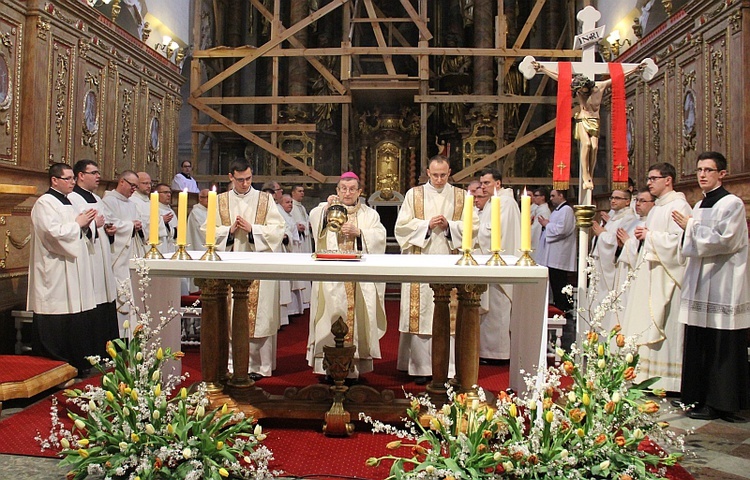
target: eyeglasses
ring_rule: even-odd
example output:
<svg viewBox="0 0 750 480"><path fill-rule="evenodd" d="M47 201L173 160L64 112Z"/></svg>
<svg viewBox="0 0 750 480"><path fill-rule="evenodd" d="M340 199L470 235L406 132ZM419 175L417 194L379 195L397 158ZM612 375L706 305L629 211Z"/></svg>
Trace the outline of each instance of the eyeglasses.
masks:
<svg viewBox="0 0 750 480"><path fill-rule="evenodd" d="M697 168L695 169L695 173L699 175L703 173L708 174L719 171L715 168L706 167L704 168Z"/></svg>
<svg viewBox="0 0 750 480"><path fill-rule="evenodd" d="M542 197L545 195L534 193L533 192L532 196L537 197Z"/></svg>
<svg viewBox="0 0 750 480"><path fill-rule="evenodd" d="M80 173L86 174L95 175L101 175L100 171L96 170L97 171L86 172L82 172Z"/></svg>
<svg viewBox="0 0 750 480"><path fill-rule="evenodd" d="M126 182L131 188L132 189L137 189L138 185L139 184L131 182L124 178L122 180Z"/></svg>
<svg viewBox="0 0 750 480"><path fill-rule="evenodd" d="M54 177L64 181L73 181L74 179L74 177L70 176L72 177Z"/></svg>
<svg viewBox="0 0 750 480"><path fill-rule="evenodd" d="M628 200L628 199L624 197L610 196L609 199L612 200Z"/></svg>
<svg viewBox="0 0 750 480"><path fill-rule="evenodd" d="M640 199L636 199L636 203L651 203L656 202L653 200L648 200Z"/></svg>
<svg viewBox="0 0 750 480"><path fill-rule="evenodd" d="M242 184L251 182L252 180L252 176L243 178L236 177L232 176L233 181L237 182Z"/></svg>
<svg viewBox="0 0 750 480"><path fill-rule="evenodd" d="M648 177L647 178L647 182L655 182L656 180L666 178L665 176L650 176Z"/></svg>
<svg viewBox="0 0 750 480"><path fill-rule="evenodd" d="M358 187L337 187L337 189L339 192L350 193L355 193L359 191L361 189Z"/></svg>
<svg viewBox="0 0 750 480"><path fill-rule="evenodd" d="M274 189L274 192L283 191L283 188L276 188L278 189Z"/></svg>
<svg viewBox="0 0 750 480"><path fill-rule="evenodd" d="M167 194L171 195L173 193L170 191L157 191L158 194Z"/></svg>

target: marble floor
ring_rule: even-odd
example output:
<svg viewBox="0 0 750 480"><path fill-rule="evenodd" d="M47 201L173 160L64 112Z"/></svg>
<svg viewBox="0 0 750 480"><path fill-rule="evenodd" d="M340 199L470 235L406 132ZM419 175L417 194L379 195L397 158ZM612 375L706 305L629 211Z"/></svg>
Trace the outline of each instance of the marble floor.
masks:
<svg viewBox="0 0 750 480"><path fill-rule="evenodd" d="M665 408L661 419L670 423L672 429L679 433L685 433L688 454L681 463L697 480L730 480L750 478L750 423L729 423L723 420L703 421L689 419L681 412ZM14 480L20 478L27 480L64 480L67 469L58 467L59 460L55 459L22 456L0 455L0 480ZM4 418L20 411L26 405L22 403L6 402L0 418ZM750 410L742 412L743 417L750 419Z"/></svg>

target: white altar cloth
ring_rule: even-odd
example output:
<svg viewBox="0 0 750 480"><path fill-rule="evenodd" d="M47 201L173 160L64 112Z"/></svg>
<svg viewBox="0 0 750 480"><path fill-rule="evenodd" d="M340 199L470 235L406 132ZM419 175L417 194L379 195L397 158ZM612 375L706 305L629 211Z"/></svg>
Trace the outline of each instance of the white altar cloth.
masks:
<svg viewBox="0 0 750 480"><path fill-rule="evenodd" d="M494 283L519 285L514 291L513 308L511 318L511 342L510 387L519 393L527 389L521 372L534 373L538 364L546 364L547 324L547 268L538 266L531 267L513 266L517 259L513 256L502 256L509 266L503 267L484 266L489 255L475 255L479 266L457 266L458 255L422 255L366 254L358 261L326 261L313 259L309 253L218 252L223 261L215 262L192 260L145 260L151 277L183 277L187 275L196 278L282 280L287 279L330 281L354 281L399 283L414 282L444 284L479 284ZM192 258L199 259L204 252L190 251Z"/></svg>

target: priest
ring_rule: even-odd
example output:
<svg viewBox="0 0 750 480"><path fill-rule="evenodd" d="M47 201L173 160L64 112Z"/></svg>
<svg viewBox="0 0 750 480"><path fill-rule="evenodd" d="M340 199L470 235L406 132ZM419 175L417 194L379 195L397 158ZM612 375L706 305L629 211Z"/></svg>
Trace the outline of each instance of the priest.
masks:
<svg viewBox="0 0 750 480"><path fill-rule="evenodd" d="M684 232L681 252L687 259L682 291L679 320L686 325L681 394L683 403L695 405L687 414L690 418L704 420L720 418L730 422L747 421L735 414L750 407L750 381L748 373L747 342L750 324L750 272L747 268L748 254L748 231L744 201L723 188L722 182L727 173L727 160L721 153L708 151L698 155L696 173L704 198L693 208L691 216L678 211L672 212L672 218Z"/></svg>
<svg viewBox="0 0 750 480"><path fill-rule="evenodd" d="M34 353L66 361L79 370L86 370L92 366L84 357L97 354L97 350L91 336L92 323L96 321L96 299L92 294L93 284L91 260L85 236L98 214L96 209L88 206L82 211L71 203L68 197L75 187L75 178L70 165L55 162L49 169L50 189L38 198L31 211L31 234L27 308L34 313L32 340Z"/></svg>
<svg viewBox="0 0 750 480"><path fill-rule="evenodd" d="M159 224L159 239L160 243L158 247L159 251L163 254L171 253L175 251L175 242L177 235L177 218L171 206L172 194L171 186L163 183L158 183L155 188L158 195L158 211L160 219ZM149 224L149 228L153 227Z"/></svg>
<svg viewBox="0 0 750 480"><path fill-rule="evenodd" d="M187 221L187 241L189 245L188 250L202 250L205 243L205 233L201 229L202 225L205 224L207 216L207 209L209 189L202 189L198 195L198 202L192 208ZM192 278L189 281L188 290L193 293L200 289L195 284Z"/></svg>
<svg viewBox="0 0 750 480"><path fill-rule="evenodd" d="M272 197L268 194L254 189L251 184L253 174L250 164L243 157L232 161L229 167L229 178L232 183L232 189L217 196L216 237L217 249L224 251L257 252L280 252L284 231L285 222L281 216ZM260 281L254 280L249 287L248 308L251 319L249 338L250 358L248 367L250 376L254 381L271 375L275 365L277 332L280 326L279 317L279 282L266 280Z"/></svg>
<svg viewBox="0 0 750 480"><path fill-rule="evenodd" d="M85 238L90 259L90 265L92 270L93 288L92 294L96 303L96 319L87 335L94 344L96 354L103 358L107 355L105 346L108 341L119 337L119 333L116 306L117 290L117 284L113 273L109 235L116 233L116 227L104 218L102 200L95 192L100 182L101 175L96 161L85 159L77 161L73 168L73 172L76 178L76 186L67 197L80 213L91 208L98 210L95 219L88 227Z"/></svg>
<svg viewBox="0 0 750 480"><path fill-rule="evenodd" d="M312 238L310 230L310 225L309 216L305 207L302 202L305 196L305 189L304 185L294 185L291 190L291 195L293 202L293 208L291 213L295 221L300 238L299 252L304 253L312 253ZM311 282L297 280L292 282L292 294L298 297L298 301L302 304L303 310L309 308L311 296Z"/></svg>
<svg viewBox="0 0 750 480"><path fill-rule="evenodd" d="M466 192L449 184L448 179L451 172L448 157L437 155L429 160L427 171L428 183L409 189L399 211L394 229L394 234L403 254L448 254L458 251L461 245L463 224L462 215ZM429 284L402 284L399 327L400 335L397 369L408 371L418 385L426 385L432 373L432 349L433 291ZM451 355L448 376L455 376L455 359ZM478 231L479 222L477 216L473 216L473 232ZM452 335L451 342L455 340Z"/></svg>
<svg viewBox="0 0 750 480"><path fill-rule="evenodd" d="M478 237L481 253L491 253L492 217L492 196L499 197L500 213L501 249L507 254L514 254L520 247L520 227L521 219L519 207L515 200L512 189L502 187L502 175L497 169L484 169L480 177L480 183L483 196L490 199L482 210ZM480 315L480 336L479 353L480 361L495 360L508 360L510 356L510 324L513 289L511 285L490 284L483 296L487 298L487 312Z"/></svg>
<svg viewBox="0 0 750 480"><path fill-rule="evenodd" d="M285 229L283 238L281 251L289 253L295 253L299 251L300 237L294 220L291 214L293 206L292 197L288 194L283 194L276 206L285 223ZM280 324L283 326L289 324L289 315L297 315L303 312L301 303L298 301L299 297L292 294L292 287L293 281L287 279L279 281L280 301Z"/></svg>
<svg viewBox="0 0 750 480"><path fill-rule="evenodd" d="M323 362L324 346L334 346L331 326L341 316L349 329L344 342L356 346L353 369L349 374L349 378L358 378L359 374L373 371L373 359L381 358L380 341L386 330L386 317L384 304L385 284L365 282L313 282L307 357L308 363L316 374L326 374ZM361 188L358 176L352 172L346 172L341 176L334 195L329 196L326 202L321 203L310 212L310 219L316 242L316 247L319 251L328 250L360 251L364 254L385 254L386 231L380 220L379 214L360 200ZM338 199L347 209L347 220L337 233L328 228L326 214L332 203Z"/></svg>
<svg viewBox="0 0 750 480"><path fill-rule="evenodd" d="M610 211L601 213L601 223L593 222L591 229L592 246L590 255L594 261L596 283L591 285L587 292L589 296L589 304L595 307L599 306L611 292L618 290L626 279L628 271L626 266L617 263L617 255L619 247L617 233L619 229L623 229L626 233L631 234L635 228L638 220L630 206L631 194L628 190L613 190L610 196ZM603 331L607 332L620 323L620 314L618 309L624 302L618 301L604 311L602 318L597 319Z"/></svg>
<svg viewBox="0 0 750 480"><path fill-rule="evenodd" d="M115 234L109 236L112 252L112 265L115 278L118 284L118 293L117 306L120 337L124 338L128 336L125 326L125 321L130 319L132 295L130 279L130 259L141 257L145 254L145 242L142 229L143 224L135 203L130 199L138 186L138 176L133 170L124 170L118 175L116 188L106 192L102 200L105 218L115 226Z"/></svg>
<svg viewBox="0 0 750 480"><path fill-rule="evenodd" d="M637 381L641 381L654 377L661 377L654 387L677 393L680 388L682 364L683 328L679 323L680 286L682 282L685 263L679 251L684 231L672 220L672 212L676 211L688 216L691 210L683 194L673 190L676 173L674 166L668 163L659 163L648 167L648 188L657 200L646 221L645 226L636 227L633 234L637 240L643 241L636 265L636 276L632 283L623 318L622 329L625 336L634 337L639 346L640 368Z"/></svg>

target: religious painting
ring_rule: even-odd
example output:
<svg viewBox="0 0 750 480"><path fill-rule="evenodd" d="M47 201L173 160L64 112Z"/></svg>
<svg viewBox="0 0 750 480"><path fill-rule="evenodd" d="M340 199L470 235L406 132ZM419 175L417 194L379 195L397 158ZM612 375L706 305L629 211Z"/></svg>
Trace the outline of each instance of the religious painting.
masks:
<svg viewBox="0 0 750 480"><path fill-rule="evenodd" d="M157 117L153 117L150 124L150 138L149 149L154 153L158 152L160 147L160 122Z"/></svg>
<svg viewBox="0 0 750 480"><path fill-rule="evenodd" d="M5 56L0 54L0 110L7 110L12 102L12 92L11 87L12 87L10 74L8 64Z"/></svg>
<svg viewBox="0 0 750 480"><path fill-rule="evenodd" d="M89 90L84 97L84 120L83 122L84 132L90 135L94 135L98 130L98 99L96 94L93 90Z"/></svg>
<svg viewBox="0 0 750 480"><path fill-rule="evenodd" d="M696 97L693 90L687 90L684 95L683 103L682 122L682 151L683 155L688 151L695 150L696 146Z"/></svg>
<svg viewBox="0 0 750 480"><path fill-rule="evenodd" d="M626 124L626 133L627 149L628 157L632 159L632 155L633 155L634 151L634 127L632 119L628 117Z"/></svg>
<svg viewBox="0 0 750 480"><path fill-rule="evenodd" d="M680 10L689 0L637 0L636 7L640 12L639 19L643 32L644 36L648 34L674 14Z"/></svg>

